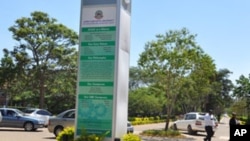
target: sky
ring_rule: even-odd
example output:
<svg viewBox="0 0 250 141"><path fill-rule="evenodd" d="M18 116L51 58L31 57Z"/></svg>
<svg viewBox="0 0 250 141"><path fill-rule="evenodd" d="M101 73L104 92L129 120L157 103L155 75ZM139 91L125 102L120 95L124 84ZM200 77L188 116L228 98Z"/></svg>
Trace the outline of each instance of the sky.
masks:
<svg viewBox="0 0 250 141"><path fill-rule="evenodd" d="M217 70L224 69L229 69L232 73L229 78L234 82L242 75L248 77L250 73L250 36L249 38L250 30L250 0L190 0L131 0L132 4L131 17L131 27L130 60L130 66L137 66L137 62L140 54L144 51L145 44L155 40L157 34L164 34L170 30L180 30L183 28L187 28L191 34L197 35L196 40L197 44L213 59ZM0 49L0 58L3 58L3 48L8 48L10 51L17 43L12 37L12 35L8 28L15 24L15 20L24 17L30 17L30 14L35 11L41 11L47 13L52 18L57 19L58 23L61 23L78 33L79 33L80 9L81 0L14 0L0 0L0 19L2 19L0 23L0 36L1 40Z"/></svg>

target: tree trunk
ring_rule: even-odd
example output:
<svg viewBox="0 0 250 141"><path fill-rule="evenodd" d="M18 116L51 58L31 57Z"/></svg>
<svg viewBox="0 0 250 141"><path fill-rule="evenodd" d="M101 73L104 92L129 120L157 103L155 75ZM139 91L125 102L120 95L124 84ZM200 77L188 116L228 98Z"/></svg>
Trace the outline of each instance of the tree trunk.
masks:
<svg viewBox="0 0 250 141"><path fill-rule="evenodd" d="M42 84L40 87L40 95L39 104L39 108L43 109L44 107L44 87Z"/></svg>
<svg viewBox="0 0 250 141"><path fill-rule="evenodd" d="M44 99L45 95L44 97L45 93L44 95L45 89L44 79L45 81L44 76L40 71L40 83L39 87L40 91L40 95L39 99L40 97L39 102L39 108L43 109L44 107Z"/></svg>
<svg viewBox="0 0 250 141"><path fill-rule="evenodd" d="M169 122L170 120L168 114L166 118L165 131L167 131L169 127Z"/></svg>

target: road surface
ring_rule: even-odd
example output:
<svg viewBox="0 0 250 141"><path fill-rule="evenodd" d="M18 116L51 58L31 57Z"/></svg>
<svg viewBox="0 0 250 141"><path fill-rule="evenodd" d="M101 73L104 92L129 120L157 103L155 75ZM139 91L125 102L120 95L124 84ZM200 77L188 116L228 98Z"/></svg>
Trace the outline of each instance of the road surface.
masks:
<svg viewBox="0 0 250 141"><path fill-rule="evenodd" d="M34 132L30 132L24 131L24 129L4 128L1 127L0 130L0 141L56 141L54 134L48 132L47 128L38 129L38 130ZM229 128L228 124L229 118L225 117L221 119L221 125L220 123L218 129L215 134L215 135L212 139L212 141L228 141L229 137ZM140 133L144 130L153 129L164 129L165 125L165 123L157 123L159 124L154 124L142 125L134 126L135 130L135 134L139 134ZM199 133L196 135L189 135L185 132L181 132L185 135L191 138L194 138L195 140L196 141L202 141L206 134L204 133Z"/></svg>

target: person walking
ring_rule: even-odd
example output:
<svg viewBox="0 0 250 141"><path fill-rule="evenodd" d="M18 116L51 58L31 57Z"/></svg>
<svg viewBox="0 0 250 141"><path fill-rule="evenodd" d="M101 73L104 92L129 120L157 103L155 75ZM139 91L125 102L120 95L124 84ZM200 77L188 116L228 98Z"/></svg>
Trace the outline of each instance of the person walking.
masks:
<svg viewBox="0 0 250 141"><path fill-rule="evenodd" d="M232 126L236 125L240 125L240 124L236 117L236 113L234 112L232 112L232 115L229 121L229 134L230 134L232 127ZM230 138L229 141L231 140Z"/></svg>
<svg viewBox="0 0 250 141"><path fill-rule="evenodd" d="M234 112L233 111L232 116L229 121L229 126L234 125L239 125L239 123L236 117L236 113Z"/></svg>
<svg viewBox="0 0 250 141"><path fill-rule="evenodd" d="M205 130L207 134L205 138L204 137L204 141L211 141L211 139L214 134L213 128L215 125L215 123L213 119L214 119L214 115L212 114L212 110L208 110L210 111L204 116L205 126Z"/></svg>

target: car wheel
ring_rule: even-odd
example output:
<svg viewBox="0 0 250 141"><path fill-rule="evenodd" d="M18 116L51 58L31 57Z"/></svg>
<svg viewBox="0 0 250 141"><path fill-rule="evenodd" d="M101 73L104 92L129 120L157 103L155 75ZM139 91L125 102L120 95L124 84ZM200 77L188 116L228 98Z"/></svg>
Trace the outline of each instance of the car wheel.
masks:
<svg viewBox="0 0 250 141"><path fill-rule="evenodd" d="M57 137L62 130L63 132L63 127L61 126L57 126L54 130L54 135Z"/></svg>
<svg viewBox="0 0 250 141"><path fill-rule="evenodd" d="M193 134L193 131L191 126L189 124L187 128L188 134Z"/></svg>
<svg viewBox="0 0 250 141"><path fill-rule="evenodd" d="M175 123L173 126L173 130L178 130L177 127L177 125Z"/></svg>
<svg viewBox="0 0 250 141"><path fill-rule="evenodd" d="M27 131L32 131L34 128L34 124L31 122L26 122L24 125L24 130Z"/></svg>

